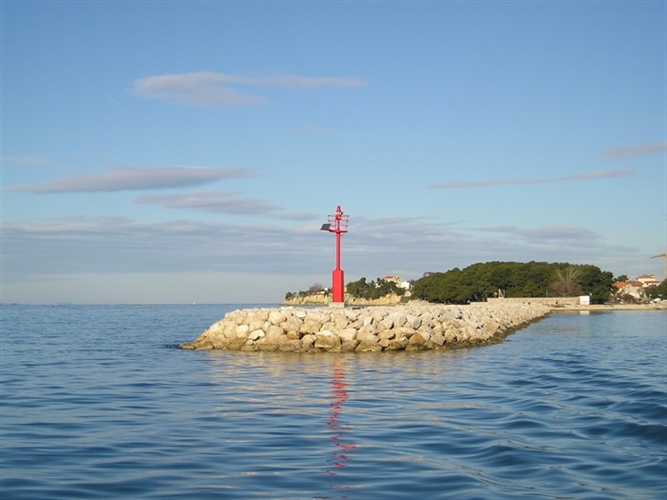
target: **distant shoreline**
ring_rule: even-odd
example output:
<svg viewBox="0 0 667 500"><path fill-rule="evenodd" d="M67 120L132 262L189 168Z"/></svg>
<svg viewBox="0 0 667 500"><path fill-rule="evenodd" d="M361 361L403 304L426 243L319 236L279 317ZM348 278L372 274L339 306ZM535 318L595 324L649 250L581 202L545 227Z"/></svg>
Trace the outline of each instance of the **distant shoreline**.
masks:
<svg viewBox="0 0 667 500"><path fill-rule="evenodd" d="M667 311L667 301L663 301L659 303L649 304L604 304L582 305L567 305L560 307L552 307L552 312L571 312L588 311L593 312L616 311L649 311L653 310L658 311Z"/></svg>
<svg viewBox="0 0 667 500"><path fill-rule="evenodd" d="M554 299L555 303L543 298L514 298L510 299L493 299L493 302L498 301L501 303L506 302L542 303L548 306L554 313L561 312L571 312L588 311L592 312L613 311L641 311L658 310L667 311L667 301L663 301L658 303L644 304L599 304L581 305L567 302L567 299ZM414 300L406 302L401 302L401 298L396 296L391 296L373 300L354 298L345 302L345 305L349 307L388 306L400 306L412 304L418 304L425 305L430 303L424 301ZM283 307L297 307L306 306L313 307L329 305L328 301L322 296L317 296L313 297L301 297L294 299L283 301L278 304Z"/></svg>

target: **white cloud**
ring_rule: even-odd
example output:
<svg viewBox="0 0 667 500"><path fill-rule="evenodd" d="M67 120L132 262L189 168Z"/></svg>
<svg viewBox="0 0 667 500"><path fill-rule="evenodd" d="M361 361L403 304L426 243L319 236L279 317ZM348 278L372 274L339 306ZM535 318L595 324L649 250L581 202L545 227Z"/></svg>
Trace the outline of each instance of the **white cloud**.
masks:
<svg viewBox="0 0 667 500"><path fill-rule="evenodd" d="M28 192L38 194L88 192L109 192L188 187L203 185L224 179L250 177L254 175L252 170L237 168L219 168L190 166L158 167L114 166L106 168L105 173L76 176L30 185L17 186L8 188L12 191Z"/></svg>
<svg viewBox="0 0 667 500"><path fill-rule="evenodd" d="M286 228L273 225L238 225L226 223L208 223L185 220L162 223L145 223L126 218L103 218L72 217L41 222L24 223L12 222L3 224L3 265L5 270L11 269L10 274L63 274L144 272L243 271L261 273L273 269L275 260L280 260L285 271L297 271L309 266L306 257L310 252L313 262L318 261L313 249L321 239L317 231L303 231L298 228Z"/></svg>
<svg viewBox="0 0 667 500"><path fill-rule="evenodd" d="M494 187L508 185L526 185L552 183L573 182L624 177L630 177L635 175L633 172L625 170L605 170L601 171L593 171L580 174L547 179L520 178L510 179L499 179L483 181L451 182L442 183L431 186L434 189L458 189L484 187Z"/></svg>
<svg viewBox="0 0 667 500"><path fill-rule="evenodd" d="M281 207L258 199L248 198L237 193L210 191L195 191L184 193L179 193L152 195L143 196L136 199L136 203L157 205L165 208L197 210L208 213L220 213L242 215L268 215L277 220L297 222L302 222L320 219L322 215L309 212L299 212L285 213L280 211Z"/></svg>
<svg viewBox="0 0 667 500"><path fill-rule="evenodd" d="M652 154L663 153L667 151L667 140L665 142L635 145L624 145L610 148L601 152L601 156L608 159L623 159L640 157Z"/></svg>
<svg viewBox="0 0 667 500"><path fill-rule="evenodd" d="M578 246L585 246L602 239L597 233L591 230L577 226L569 225L549 225L528 229L524 229L513 226L500 226L481 229L484 231L509 235L515 238L520 238L527 242L538 244L559 242L563 244Z"/></svg>
<svg viewBox="0 0 667 500"><path fill-rule="evenodd" d="M61 282L69 277L76 280L85 275L152 275L171 276L173 280L182 275L220 276L220 286L229 289L242 284L223 281L239 274L257 277L256 282L264 280L274 290L284 287L275 300L280 300L285 292L305 289L316 281L327 283L334 265L334 237L319 230L319 223L287 228L276 224L250 225L185 220L160 223L147 223L125 218L96 218L78 217L28 223L8 222L3 224L3 301L12 302L26 283L56 277ZM342 238L342 264L347 282L365 276L370 279L391 274L414 280L429 271L444 271L457 267L462 268L477 262L498 261L533 261L588 263L617 274L632 273L624 264L634 262L645 266L648 261L633 248L611 245L593 231L577 226L466 228L436 223L432 220L412 218L370 219L359 217L351 221L350 231ZM123 292L119 285L117 299L108 301L122 301ZM172 299L188 302L190 295ZM54 295L51 301L65 300Z"/></svg>
<svg viewBox="0 0 667 500"><path fill-rule="evenodd" d="M186 104L205 106L245 106L261 104L265 102L265 98L240 91L237 87L250 87L263 86L303 90L307 90L323 87L356 87L364 85L364 81L357 77L308 77L293 75L276 75L261 77L252 77L230 74L203 71L201 72L150 76L134 80L131 89L133 93L143 98L163 100Z"/></svg>
<svg viewBox="0 0 667 500"><path fill-rule="evenodd" d="M317 220L322 218L321 214L317 214L312 212L294 212L290 213L275 214L275 219L290 221L304 221Z"/></svg>
<svg viewBox="0 0 667 500"><path fill-rule="evenodd" d="M63 167L63 165L52 160L42 157L34 155L4 155L0 157L0 163L3 167L22 166L45 167Z"/></svg>
<svg viewBox="0 0 667 500"><path fill-rule="evenodd" d="M143 196L134 201L139 203L159 205L166 208L183 209L191 209L211 213L246 214L269 214L280 207L255 199L247 198L237 194L219 191L196 191L194 192L153 195Z"/></svg>

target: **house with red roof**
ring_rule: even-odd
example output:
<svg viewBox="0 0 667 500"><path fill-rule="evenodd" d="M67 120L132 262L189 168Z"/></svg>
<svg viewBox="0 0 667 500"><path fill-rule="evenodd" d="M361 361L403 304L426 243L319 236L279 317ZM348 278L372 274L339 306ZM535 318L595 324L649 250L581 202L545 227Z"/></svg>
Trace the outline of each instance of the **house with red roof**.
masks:
<svg viewBox="0 0 667 500"><path fill-rule="evenodd" d="M617 294L624 295L628 295L636 299L640 299L645 297L645 289L651 286L656 286L660 284L660 281L656 279L654 275L646 274L639 276L634 280L614 282L613 286L617 289Z"/></svg>

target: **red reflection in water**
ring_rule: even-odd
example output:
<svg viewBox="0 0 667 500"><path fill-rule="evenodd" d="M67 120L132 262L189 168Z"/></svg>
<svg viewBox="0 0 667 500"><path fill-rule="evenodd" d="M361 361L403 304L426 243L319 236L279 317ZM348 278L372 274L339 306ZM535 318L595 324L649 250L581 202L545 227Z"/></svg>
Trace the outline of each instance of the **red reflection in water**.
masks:
<svg viewBox="0 0 667 500"><path fill-rule="evenodd" d="M342 410L343 404L347 401L348 397L346 389L344 363L339 359L335 359L333 363L332 390L331 394L334 399L329 405L331 409L331 414L327 425L334 433L330 438L334 444L334 450L332 453L332 457L328 462L331 467L324 470L327 475L334 476L337 474L336 469L346 468L346 462L350 460L349 452L355 448L355 445L346 441L347 436L351 430L350 426L339 422Z"/></svg>

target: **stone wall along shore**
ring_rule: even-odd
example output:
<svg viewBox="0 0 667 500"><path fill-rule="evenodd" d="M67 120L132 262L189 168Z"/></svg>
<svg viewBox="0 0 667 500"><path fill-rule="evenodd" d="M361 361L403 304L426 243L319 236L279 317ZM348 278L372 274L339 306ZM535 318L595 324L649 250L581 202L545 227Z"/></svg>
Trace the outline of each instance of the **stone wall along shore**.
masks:
<svg viewBox="0 0 667 500"><path fill-rule="evenodd" d="M475 303L470 305L429 305L381 306L358 308L336 308L330 307L308 308L281 307L277 308L240 309L231 312L210 327L191 343L180 344L182 349L214 349L250 351L312 352L355 352L441 349L486 344L500 341L507 335L549 314L550 308L540 304L524 304L520 303L502 304Z"/></svg>

